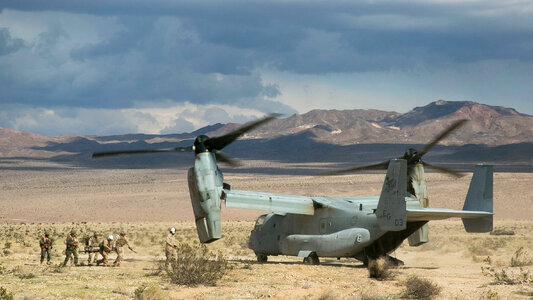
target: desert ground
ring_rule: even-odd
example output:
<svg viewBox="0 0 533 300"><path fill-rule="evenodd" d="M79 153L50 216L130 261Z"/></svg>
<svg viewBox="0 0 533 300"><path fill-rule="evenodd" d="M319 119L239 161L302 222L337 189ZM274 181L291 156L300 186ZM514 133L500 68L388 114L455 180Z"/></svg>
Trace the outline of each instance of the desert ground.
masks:
<svg viewBox="0 0 533 300"><path fill-rule="evenodd" d="M419 247L409 247L406 242L392 255L406 262L404 266L390 270L390 278L383 280L371 279L362 263L352 259L322 259L319 266L303 265L300 258L282 256L269 258L269 263L257 263L253 252L247 248L247 239L256 217L265 212L223 208L223 238L207 246L210 251L221 254L228 262L229 270L214 286L189 286L173 284L157 267L164 255L163 244L169 227L176 226L179 242L195 244L197 240L186 180L186 169L86 169L39 161L0 161L0 287L18 299L130 299L142 294L143 299L216 299L285 298L314 299L396 299L403 296L406 281L411 275L430 280L441 288L436 299L533 299L533 173L499 173L497 167L494 177L494 197L495 229L513 231L514 235L467 234L459 220L430 221L430 242ZM379 195L385 174L364 174L324 177L268 174L261 169L327 169L326 165L286 165L256 161L224 173L226 182L236 189L303 195L350 196L364 196ZM104 235L115 234L124 229L137 254L125 249L126 261L118 268L58 266L64 257L64 238L71 228L77 229L80 237L96 231ZM435 173L426 173L431 207L461 209L472 173L458 179ZM40 265L38 239L44 230L51 232L54 242L52 265ZM514 284L502 284L502 271L512 280ZM518 256L520 264L511 263L512 258ZM80 254L80 261L86 260L86 254Z"/></svg>

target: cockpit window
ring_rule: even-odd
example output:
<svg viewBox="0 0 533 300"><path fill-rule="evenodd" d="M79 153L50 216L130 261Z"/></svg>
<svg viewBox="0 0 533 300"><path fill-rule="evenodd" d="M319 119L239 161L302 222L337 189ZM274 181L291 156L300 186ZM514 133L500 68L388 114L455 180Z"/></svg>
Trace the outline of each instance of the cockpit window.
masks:
<svg viewBox="0 0 533 300"><path fill-rule="evenodd" d="M255 228L257 229L261 228L264 223L265 219L266 216L260 216L256 221Z"/></svg>

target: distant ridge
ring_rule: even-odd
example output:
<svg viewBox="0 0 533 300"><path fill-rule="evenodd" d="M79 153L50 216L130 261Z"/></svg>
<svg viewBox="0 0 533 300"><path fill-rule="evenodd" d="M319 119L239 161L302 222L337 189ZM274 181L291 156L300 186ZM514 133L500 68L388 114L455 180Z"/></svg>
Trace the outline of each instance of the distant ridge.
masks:
<svg viewBox="0 0 533 300"><path fill-rule="evenodd" d="M410 145L424 145L455 120L468 119L469 123L449 136L429 155L448 162L489 161L514 162L518 164L533 165L533 116L517 112L515 109L481 104L469 101L449 101L439 100L403 113L370 109L338 110L313 110L303 114L296 114L286 118L277 119L249 133L226 149L229 154L246 159L266 159L290 162L335 161L341 162L356 161L374 161L381 158L401 155L403 150ZM71 136L47 137L0 128L0 157L52 158L64 162L80 163L91 167L96 164L89 162L90 152L97 151L168 148L189 145L197 135L218 136L238 128L241 124L230 123L222 124L218 123L201 128L193 132L161 135L145 134L131 134L107 136ZM166 155L158 156L142 155L131 158L118 158L108 162L123 163L125 167L133 161L140 166L172 165L169 161L191 162L189 157Z"/></svg>

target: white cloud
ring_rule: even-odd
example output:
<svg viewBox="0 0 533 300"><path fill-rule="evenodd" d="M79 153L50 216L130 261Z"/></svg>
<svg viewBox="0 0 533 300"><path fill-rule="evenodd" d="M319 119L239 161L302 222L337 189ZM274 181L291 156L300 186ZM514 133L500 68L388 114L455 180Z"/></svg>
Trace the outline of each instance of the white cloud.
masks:
<svg viewBox="0 0 533 300"><path fill-rule="evenodd" d="M17 130L47 135L74 134L99 135L107 135L125 133L133 133L162 134L190 132L205 126L216 123L227 123L231 122L242 123L261 117L265 113L255 110L226 105L197 105L189 103L167 107L149 108L111 109L61 108L51 109L30 107L22 105L13 106L0 105L0 127L5 127Z"/></svg>

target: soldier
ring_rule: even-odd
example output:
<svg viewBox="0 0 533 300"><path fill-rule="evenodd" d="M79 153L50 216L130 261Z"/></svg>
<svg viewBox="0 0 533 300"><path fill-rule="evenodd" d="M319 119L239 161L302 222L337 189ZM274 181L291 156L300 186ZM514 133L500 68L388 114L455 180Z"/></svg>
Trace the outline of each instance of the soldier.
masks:
<svg viewBox="0 0 533 300"><path fill-rule="evenodd" d="M98 239L98 233L94 232L93 236L88 239L86 245L85 249L88 254L88 265L91 266L95 263L97 262L98 254L97 250L98 251L100 247L100 245Z"/></svg>
<svg viewBox="0 0 533 300"><path fill-rule="evenodd" d="M127 245L129 249L133 252L135 252L135 251L130 245L128 241L125 236L125 232L121 232L115 244L115 248L114 249L117 254L117 257L113 264L114 267L119 267L121 262L123 259L123 251L122 246Z"/></svg>
<svg viewBox="0 0 533 300"><path fill-rule="evenodd" d="M73 255L73 260L75 265L77 266L78 264L78 241L75 230L73 229L67 237L65 241L66 245L65 255L66 255L65 259L62 265L64 267L72 257Z"/></svg>
<svg viewBox="0 0 533 300"><path fill-rule="evenodd" d="M46 255L47 263L48 264L50 264L51 257L50 252L52 248L52 241L49 236L49 235L46 231L43 236L40 238L39 245L40 243L41 252L40 263L42 264Z"/></svg>
<svg viewBox="0 0 533 300"><path fill-rule="evenodd" d="M174 228L170 228L170 231L168 235L167 235L165 248L166 260L166 268L168 269L172 261L176 260L177 256L177 252L176 250L177 246L175 240L175 235L176 229Z"/></svg>
<svg viewBox="0 0 533 300"><path fill-rule="evenodd" d="M104 238L100 244L100 252L99 252L102 257L102 259L97 261L97 266L101 264L105 267L106 266L108 265L108 258L109 254L112 250L112 246L111 244L113 240L114 239L112 235L109 235L106 240Z"/></svg>

